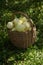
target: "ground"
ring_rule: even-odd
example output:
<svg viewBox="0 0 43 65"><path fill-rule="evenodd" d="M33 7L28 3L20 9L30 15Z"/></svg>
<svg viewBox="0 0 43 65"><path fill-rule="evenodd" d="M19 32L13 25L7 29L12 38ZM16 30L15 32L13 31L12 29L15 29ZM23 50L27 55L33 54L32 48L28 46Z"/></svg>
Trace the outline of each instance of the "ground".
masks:
<svg viewBox="0 0 43 65"><path fill-rule="evenodd" d="M0 65L43 65L43 0L0 0ZM15 14L12 14L16 12L17 11L18 12L19 11L23 12L29 15L27 16L30 17L32 19L36 26L38 35L37 36L37 42L33 43L35 44L30 47L24 50L23 49L19 49L13 46L13 45L9 40L8 34L7 31L7 26L6 28L7 22L14 20L12 19L14 19L13 16Z"/></svg>
<svg viewBox="0 0 43 65"><path fill-rule="evenodd" d="M0 62L1 60L0 65L43 65L43 48L38 48L38 46L36 45L31 46L30 48L24 49L19 49L15 47L14 47L12 43L8 43L5 45L4 46L2 51L0 51L1 55L0 60Z"/></svg>

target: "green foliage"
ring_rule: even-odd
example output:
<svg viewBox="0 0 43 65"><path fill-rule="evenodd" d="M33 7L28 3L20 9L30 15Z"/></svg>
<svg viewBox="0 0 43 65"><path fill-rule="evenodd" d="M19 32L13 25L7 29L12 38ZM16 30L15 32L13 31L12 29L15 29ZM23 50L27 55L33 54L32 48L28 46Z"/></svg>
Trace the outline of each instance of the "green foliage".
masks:
<svg viewBox="0 0 43 65"><path fill-rule="evenodd" d="M6 1L2 0L0 2L1 9L0 7L0 23L2 27L4 26L5 27L4 25L8 23L6 22L13 20L13 11L15 14L15 11L21 11L27 13L30 18L32 18L32 19L36 25L38 34L38 40L36 41L40 43L39 44L37 43L37 45L39 45L42 44L43 46L43 39L42 41L43 37L43 1L41 0L35 0L37 1L31 0L4 0ZM1 4L2 4L2 5L1 6ZM4 29L5 28L3 28L3 29ZM1 28L1 30L2 30L2 29Z"/></svg>
<svg viewBox="0 0 43 65"><path fill-rule="evenodd" d="M27 64L32 65L43 65L43 54L42 56L43 52L42 50L43 48L43 0L0 0L0 52L1 50L0 55L0 62L1 60L0 65L29 65ZM13 47L12 44L11 45L8 37L7 29L6 26L7 22L13 20L13 11L15 13L17 11L21 11L27 13L30 18L32 18L32 19L36 25L38 35L37 33L37 37L36 44L31 48L28 48L28 52L27 50L25 53L22 51L21 50L17 52L21 52L19 53L14 52L15 50L12 51L12 49L9 50L9 48ZM11 60L10 61L7 59L11 58ZM35 49L32 48L35 46L36 45ZM28 54L31 53L30 55ZM38 58L37 56L38 54ZM6 47L7 46L9 47ZM41 49L38 49L39 48ZM9 62L6 62L7 61Z"/></svg>

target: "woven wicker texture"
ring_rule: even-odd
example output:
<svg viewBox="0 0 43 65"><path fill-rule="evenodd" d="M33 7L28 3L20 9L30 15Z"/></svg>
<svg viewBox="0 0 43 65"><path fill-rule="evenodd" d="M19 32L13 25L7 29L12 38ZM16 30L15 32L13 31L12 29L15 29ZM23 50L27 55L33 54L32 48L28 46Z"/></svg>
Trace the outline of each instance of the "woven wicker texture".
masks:
<svg viewBox="0 0 43 65"><path fill-rule="evenodd" d="M16 12L15 15L18 14L20 14L24 16L28 19L28 23L29 21L32 29L30 30L32 31L21 32L8 30L8 34L11 41L14 45L15 46L19 48L23 48L23 49L27 48L32 45L35 41L36 37L36 30L33 29L37 27L32 23L31 19L27 16L28 15L21 12Z"/></svg>

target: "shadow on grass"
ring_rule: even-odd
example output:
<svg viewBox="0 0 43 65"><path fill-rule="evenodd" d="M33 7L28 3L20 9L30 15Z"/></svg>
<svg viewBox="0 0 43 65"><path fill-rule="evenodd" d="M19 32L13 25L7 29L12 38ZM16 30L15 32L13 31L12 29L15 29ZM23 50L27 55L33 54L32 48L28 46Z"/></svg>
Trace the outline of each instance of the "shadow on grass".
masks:
<svg viewBox="0 0 43 65"><path fill-rule="evenodd" d="M5 65L14 65L14 63L17 63L19 61L24 61L25 55L25 53L27 49L23 49L25 50L17 48L14 46L13 45L10 41L5 41L3 50L2 55L3 55L2 58L2 63Z"/></svg>
<svg viewBox="0 0 43 65"><path fill-rule="evenodd" d="M28 57L28 55L31 51L29 50L36 49L36 50L39 49L39 46L37 46L37 43L36 46L34 46L35 44L34 44L33 47L28 48L28 50L26 49L23 50L23 49L18 49L18 48L14 47L14 45L11 42L6 39L5 43L4 43L3 50L1 54L1 61L3 65L15 65L16 64L17 65L18 61L22 62L21 61L24 61L25 58ZM37 47L36 46L37 46ZM41 48L40 49L41 49Z"/></svg>

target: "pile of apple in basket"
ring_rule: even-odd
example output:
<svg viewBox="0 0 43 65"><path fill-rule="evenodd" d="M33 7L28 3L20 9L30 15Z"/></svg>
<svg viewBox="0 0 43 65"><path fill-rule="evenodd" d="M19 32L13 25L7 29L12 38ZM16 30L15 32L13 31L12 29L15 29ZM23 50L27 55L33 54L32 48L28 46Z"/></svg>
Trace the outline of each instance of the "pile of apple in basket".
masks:
<svg viewBox="0 0 43 65"><path fill-rule="evenodd" d="M7 28L11 30L11 31L15 31L24 32L28 30L31 31L30 21L29 23L26 17L18 17L20 18L15 17L13 21L7 23Z"/></svg>

